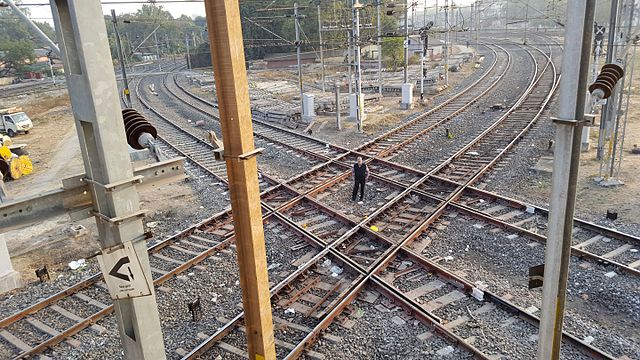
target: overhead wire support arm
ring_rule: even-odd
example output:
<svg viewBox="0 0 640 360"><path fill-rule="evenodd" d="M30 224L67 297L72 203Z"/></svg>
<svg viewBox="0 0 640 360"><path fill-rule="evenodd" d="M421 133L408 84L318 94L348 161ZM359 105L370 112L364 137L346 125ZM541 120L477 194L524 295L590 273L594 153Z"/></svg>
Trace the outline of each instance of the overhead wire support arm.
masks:
<svg viewBox="0 0 640 360"><path fill-rule="evenodd" d="M56 55L61 56L60 50L56 44L26 15L19 8L12 0L1 0L10 6L13 10L31 29L46 45L50 47L50 48Z"/></svg>

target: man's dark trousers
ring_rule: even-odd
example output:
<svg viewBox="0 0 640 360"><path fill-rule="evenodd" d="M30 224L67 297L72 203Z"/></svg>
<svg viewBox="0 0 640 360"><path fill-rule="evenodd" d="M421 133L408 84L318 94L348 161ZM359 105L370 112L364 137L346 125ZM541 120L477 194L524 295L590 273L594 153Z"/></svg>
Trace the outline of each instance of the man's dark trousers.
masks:
<svg viewBox="0 0 640 360"><path fill-rule="evenodd" d="M364 191L366 179L368 174L368 170L366 164L359 165L356 163L353 168L354 182L354 187L352 196L352 200L355 201L358 190L360 190L360 200L362 201L364 197Z"/></svg>
<svg viewBox="0 0 640 360"><path fill-rule="evenodd" d="M365 181L364 179L360 180L356 179L354 183L353 193L352 196L352 200L356 201L356 197L359 189L360 192L360 200L363 200L364 196Z"/></svg>

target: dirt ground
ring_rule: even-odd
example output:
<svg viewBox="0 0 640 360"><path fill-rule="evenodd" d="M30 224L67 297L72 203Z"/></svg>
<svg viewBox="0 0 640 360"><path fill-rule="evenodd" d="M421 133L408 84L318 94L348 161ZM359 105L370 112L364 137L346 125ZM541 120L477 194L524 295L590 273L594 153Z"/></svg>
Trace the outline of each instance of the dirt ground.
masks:
<svg viewBox="0 0 640 360"><path fill-rule="evenodd" d="M401 120L414 113L421 112L430 108L432 104L432 99L441 93L425 96L425 100L421 102L418 95L414 95L414 108L406 110L400 108L401 96L390 96L384 97L380 103L373 104L365 109L366 113L366 118L364 121L364 134L355 134L356 126L355 121L349 120L345 113L341 118L342 131L337 129L336 120L335 116L328 116L320 115L316 117L316 125L313 126L313 135L334 143L352 147L358 143L371 140L382 133L389 130L398 125ZM449 80L450 84L449 89L453 88L461 81L475 70L472 66L465 66L462 71L455 73L450 73Z"/></svg>
<svg viewBox="0 0 640 360"><path fill-rule="evenodd" d="M637 173L640 168L640 156L631 153L634 144L640 145L640 97L637 92L640 87L640 78L636 75L640 73L640 62L636 62L635 76L632 84L627 127L623 153L623 161L617 178L623 181L625 185L614 187L604 187L597 184L593 179L600 176L600 161L596 159L596 151L599 131L598 127L592 127L590 135L591 147L589 151L581 153L581 158L577 191L576 214L581 217L587 217L591 220L604 220L608 209L618 213L616 224L634 225L640 229L640 207L637 202L640 197L640 180ZM519 192L520 198L542 199L547 202L551 195L551 176L547 175L540 179L536 179L537 184L529 184L520 188ZM596 117L596 123L601 122L599 113Z"/></svg>
<svg viewBox="0 0 640 360"><path fill-rule="evenodd" d="M619 222L640 224L640 207L638 203L640 196L640 182L638 177L640 166L640 155L632 154L631 150L634 145L640 145L640 96L637 92L640 87L640 61L636 61L634 72L635 76L632 83L630 99L628 109L628 120L622 155L623 159L618 178L624 182L623 186L610 188L599 186L592 180L600 175L600 161L596 159L596 149L598 141L598 131L591 131L591 150L581 156L581 164L577 209L588 209L595 213L604 215L608 209L618 212L618 218Z"/></svg>
<svg viewBox="0 0 640 360"><path fill-rule="evenodd" d="M12 102L9 106L20 106L32 118L35 128L26 135L19 135L13 139L15 143L27 144L27 149L34 164L33 173L18 180L5 182L10 197L17 198L33 195L60 187L62 179L83 173L82 159L68 96L64 93L44 97L30 96ZM73 223L66 215L42 221L18 230L0 234L0 238L6 239L14 268L22 274L24 279L28 281L35 279L34 270L47 264L53 277L56 272L65 268L70 261L89 257L99 250L97 229L92 218ZM170 210L174 214L187 218L193 216L201 205L189 184L182 182L140 192L141 207L148 211L147 221ZM81 225L85 228L76 236L71 230L71 226Z"/></svg>

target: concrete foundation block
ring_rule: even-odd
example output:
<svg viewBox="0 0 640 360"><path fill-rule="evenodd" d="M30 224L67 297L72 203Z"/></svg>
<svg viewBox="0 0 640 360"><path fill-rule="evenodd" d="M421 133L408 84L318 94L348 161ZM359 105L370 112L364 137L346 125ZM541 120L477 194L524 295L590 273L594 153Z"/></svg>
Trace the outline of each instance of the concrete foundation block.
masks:
<svg viewBox="0 0 640 360"><path fill-rule="evenodd" d="M351 94L350 97L349 117L349 121L350 120L356 121L357 119L357 98L356 94ZM360 107L362 110L361 115L362 117L362 121L366 119L366 115L364 111L364 96L361 96L360 101Z"/></svg>
<svg viewBox="0 0 640 360"><path fill-rule="evenodd" d="M589 151L590 147L590 128L589 126L585 126L582 130L581 139L581 152L585 152Z"/></svg>
<svg viewBox="0 0 640 360"><path fill-rule="evenodd" d="M16 271L12 271L2 275L0 275L0 294L5 293L12 290L23 287L24 285L20 274Z"/></svg>
<svg viewBox="0 0 640 360"><path fill-rule="evenodd" d="M6 292L23 286L21 275L13 268L6 243L6 240L0 238L0 293L4 293Z"/></svg>
<svg viewBox="0 0 640 360"><path fill-rule="evenodd" d="M303 100L302 117L303 121L304 121L308 123L314 120L315 118L315 100L314 102L315 97L313 94L305 93L303 95Z"/></svg>
<svg viewBox="0 0 640 360"><path fill-rule="evenodd" d="M415 85L408 83L404 83L406 84L402 84L402 98L401 107L403 110L412 109L414 105L413 102L413 86Z"/></svg>

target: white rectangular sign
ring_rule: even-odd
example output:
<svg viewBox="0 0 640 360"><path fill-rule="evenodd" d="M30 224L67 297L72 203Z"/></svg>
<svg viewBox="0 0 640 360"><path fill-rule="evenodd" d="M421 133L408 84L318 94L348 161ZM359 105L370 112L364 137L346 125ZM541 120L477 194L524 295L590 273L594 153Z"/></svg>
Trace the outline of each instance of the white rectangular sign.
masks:
<svg viewBox="0 0 640 360"><path fill-rule="evenodd" d="M105 249L101 255L98 255L98 261L110 294L111 298L115 300L129 298L151 295L151 289L152 283L145 275L132 243L127 241L123 247L113 250Z"/></svg>

